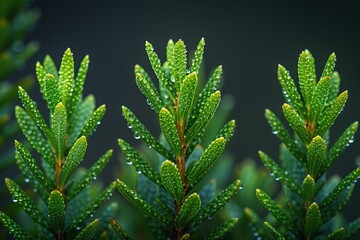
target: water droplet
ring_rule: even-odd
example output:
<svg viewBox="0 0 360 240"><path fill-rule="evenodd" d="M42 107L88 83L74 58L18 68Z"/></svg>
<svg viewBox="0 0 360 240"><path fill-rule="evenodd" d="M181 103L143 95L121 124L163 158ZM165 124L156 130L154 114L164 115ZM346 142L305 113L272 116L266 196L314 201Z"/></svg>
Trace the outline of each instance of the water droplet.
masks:
<svg viewBox="0 0 360 240"><path fill-rule="evenodd" d="M80 231L78 230L82 229L78 226L76 228L76 230Z"/></svg>
<svg viewBox="0 0 360 240"><path fill-rule="evenodd" d="M186 74L190 74L190 69L187 69L186 72Z"/></svg>
<svg viewBox="0 0 360 240"><path fill-rule="evenodd" d="M147 105L151 105L151 103L149 99L146 99L146 101Z"/></svg>
<svg viewBox="0 0 360 240"><path fill-rule="evenodd" d="M272 133L276 135L277 133L278 135L278 131L272 131Z"/></svg>
<svg viewBox="0 0 360 240"><path fill-rule="evenodd" d="M136 139L140 139L140 136L138 132L135 132L134 135L135 140Z"/></svg>
<svg viewBox="0 0 360 240"><path fill-rule="evenodd" d="M16 199L12 199L12 201L16 203L17 202L19 201Z"/></svg>
<svg viewBox="0 0 360 240"><path fill-rule="evenodd" d="M93 180L96 180L98 178L95 176L94 175Z"/></svg>
<svg viewBox="0 0 360 240"><path fill-rule="evenodd" d="M95 215L92 214L90 214L90 218L91 218Z"/></svg>
<svg viewBox="0 0 360 240"><path fill-rule="evenodd" d="M126 158L126 162L129 166L130 164L131 166L132 162L130 159Z"/></svg>
<svg viewBox="0 0 360 240"><path fill-rule="evenodd" d="M276 176L275 180L278 181L281 179L277 177Z"/></svg>
<svg viewBox="0 0 360 240"><path fill-rule="evenodd" d="M132 127L131 123L128 122L127 125L127 126L130 130Z"/></svg>
<svg viewBox="0 0 360 240"><path fill-rule="evenodd" d="M138 175L139 174L141 174L143 173L139 170L137 170Z"/></svg>
<svg viewBox="0 0 360 240"><path fill-rule="evenodd" d="M172 80L170 81L174 83L175 81L175 79L172 75L170 80Z"/></svg>
<svg viewBox="0 0 360 240"><path fill-rule="evenodd" d="M23 180L27 183L29 183L30 180L27 178L26 178Z"/></svg>

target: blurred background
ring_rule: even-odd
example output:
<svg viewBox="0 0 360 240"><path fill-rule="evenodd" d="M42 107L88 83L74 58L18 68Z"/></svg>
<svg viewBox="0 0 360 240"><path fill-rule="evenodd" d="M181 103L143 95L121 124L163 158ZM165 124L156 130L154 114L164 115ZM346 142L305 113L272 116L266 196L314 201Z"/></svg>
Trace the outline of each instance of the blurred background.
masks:
<svg viewBox="0 0 360 240"><path fill-rule="evenodd" d="M154 112L147 107L145 99L138 90L134 80L133 70L134 64L140 64L154 77L144 49L144 44L146 40L152 43L160 58L165 59L165 47L168 40L184 40L188 49L194 49L202 36L206 42L204 58L207 75L218 65L223 65L224 77L223 93L233 96L236 105L231 117L237 120L237 131L228 148L239 162L249 157L258 160L257 151L261 149L277 160L280 141L273 135L264 117L264 108L269 108L283 118L280 107L284 101L277 78L277 65L281 64L287 68L295 79L297 74L297 59L302 50L309 49L315 57L319 76L329 55L334 51L338 58L336 69L340 73L342 81L341 90L349 90L349 99L346 107L332 128L332 135L335 139L351 123L360 119L360 56L360 17L358 4L332 1L268 1L261 3L254 1L221 2L199 1L187 3L183 1L102 1L45 1L35 0L32 5L41 10L41 17L36 27L27 38L39 41L40 49L21 71L17 75L35 74L35 61L42 61L46 54L50 54L58 65L64 51L70 46L74 54L77 67L84 54L90 54L91 64L88 74L85 92L94 94L98 105L105 103L107 107L107 112L94 137L90 138L89 147L84 163L90 165L107 149L112 148L119 154L116 140L120 137L136 145L141 142L134 139L121 114L121 106L125 105L132 109L156 136L159 131ZM355 167L357 159L360 163L360 141L356 138L354 143L342 154L330 171L343 176ZM353 196L345 212L349 220L359 216L359 210L355 207L360 198L360 189L357 185ZM113 156L112 163L107 168L108 173L103 174L108 183L114 178L113 169L119 166L117 158ZM42 97L35 87L30 94L44 110L45 103L40 101Z"/></svg>

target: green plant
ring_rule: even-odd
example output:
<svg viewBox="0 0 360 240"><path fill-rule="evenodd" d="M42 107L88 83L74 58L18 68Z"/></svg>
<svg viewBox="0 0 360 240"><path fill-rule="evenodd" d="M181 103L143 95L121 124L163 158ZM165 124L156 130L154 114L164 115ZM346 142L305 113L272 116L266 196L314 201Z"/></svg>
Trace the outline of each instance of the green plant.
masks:
<svg viewBox="0 0 360 240"><path fill-rule="evenodd" d="M24 47L23 40L31 27L33 27L39 16L39 12L32 9L28 10L28 1L24 0L12 1L14 0L2 0L0 3L0 171L7 169L14 161L14 153L13 149L8 150L8 143L20 129L12 118L12 114L16 98L17 88L19 85L25 88L28 88L32 81L32 77L26 77L19 81L15 84L10 81L9 76L19 68L23 66L28 59L34 54L38 48L37 43L31 42Z"/></svg>
<svg viewBox="0 0 360 240"><path fill-rule="evenodd" d="M187 68L187 56L184 42L180 40L175 43L170 39L166 49L167 61L162 65L151 44L146 42L145 46L151 65L159 81L160 92L156 87L149 76L140 65L135 66L136 82L140 90L145 96L150 107L158 114L161 131L160 141L157 140L128 108L123 107L123 114L129 126L133 130L135 139L141 138L149 147L162 155L159 162L145 160L132 146L123 140L119 139L119 146L126 157L129 164L133 165L138 172L146 176L138 186L137 193L128 186L122 180L117 180L117 188L123 196L146 216L156 239L189 239L200 224L209 219L230 200L240 187L240 181L236 180L232 184L215 196L200 196L202 191L200 182L206 175L223 152L226 144L232 135L235 127L235 120L228 122L217 134L215 138L204 151L201 147L197 147L220 102L221 95L217 88L222 72L221 66L215 69L209 80L199 95L196 94L198 87L198 76L203 56L205 41L201 39L194 54L194 57L189 68ZM238 220L235 218L231 218L218 227L214 229L204 238L208 239L219 238L232 229ZM111 220L112 225L119 236L125 239L130 239L125 231L115 220Z"/></svg>
<svg viewBox="0 0 360 240"><path fill-rule="evenodd" d="M33 221L26 220L28 227L22 227L1 210L0 214L0 221L16 239L90 239L97 236L106 230L109 213L116 212L117 204L111 204L99 214L94 212L111 196L115 186L115 181L101 191L101 185L92 183L108 162L112 154L112 150L109 150L87 170L83 169L76 170L83 159L87 148L87 138L93 133L100 122L105 112L105 104L95 109L95 100L92 94L83 99L82 93L89 62L89 57L85 56L81 63L76 76L74 70L74 61L72 52L68 49L64 53L60 67L59 72L50 56L46 56L43 64L36 63L36 72L41 91L49 109L49 124L47 124L36 104L21 86L18 93L24 108L17 106L15 110L17 120L22 131L28 142L38 155L38 159L34 158L29 150L21 142L15 141L16 155L16 162L24 177L25 182L30 184L36 194L24 192L14 180L6 178L5 182L14 202L20 206Z"/></svg>
<svg viewBox="0 0 360 240"><path fill-rule="evenodd" d="M352 142L358 126L358 122L352 123L341 135L338 139L330 144L329 133L330 128L342 110L348 98L348 91L339 94L340 84L340 78L338 73L334 72L335 62L335 54L331 54L326 64L319 81L316 80L315 61L310 52L306 50L300 54L298 65L298 71L300 95L294 81L287 70L279 64L278 73L279 81L282 87L286 103L282 106L283 114L294 132L293 137L275 114L269 110L265 110L265 115L273 131L282 142L280 154L281 166L260 150L259 155L264 164L276 180L280 180L283 188L282 195L278 200L278 204L266 193L260 189L255 190L257 197L267 210L275 217L278 221L267 220L262 226L259 219L250 209L245 210L257 233L270 239L340 239L349 238L360 229L360 218L344 227L341 221L340 212L347 203L352 193L356 181L360 176L360 168L357 168L341 180L338 176L327 178L326 174L328 169L348 145Z"/></svg>

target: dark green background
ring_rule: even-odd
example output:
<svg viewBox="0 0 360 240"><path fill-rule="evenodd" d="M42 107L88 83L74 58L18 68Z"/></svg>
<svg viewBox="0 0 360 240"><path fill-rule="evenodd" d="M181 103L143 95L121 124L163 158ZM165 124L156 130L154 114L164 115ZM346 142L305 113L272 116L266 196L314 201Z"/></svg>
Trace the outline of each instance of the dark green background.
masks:
<svg viewBox="0 0 360 240"><path fill-rule="evenodd" d="M225 74L225 83L222 92L234 96L236 104L232 117L236 119L238 126L230 148L237 160L241 161L247 156L258 160L257 151L261 149L277 159L279 142L272 133L264 117L264 109L268 108L281 115L281 105L284 101L277 79L277 64L282 64L296 77L298 55L305 48L309 49L316 59L318 73L320 74L327 58L332 52L336 52L338 60L336 69L340 72L342 79L341 90L349 90L349 99L345 109L332 128L332 136L336 137L352 122L360 119L360 78L359 74L360 64L359 7L355 4L342 1L269 1L262 3L251 1L206 1L200 2L166 1L162 2L148 1L35 1L34 5L41 9L42 16L37 26L29 38L38 40L41 45L40 50L27 66L23 72L34 73L35 60L42 60L48 52L58 64L63 53L68 46L73 50L77 64L86 53L91 56L91 65L87 80L85 92L95 94L98 105L106 103L108 109L105 118L90 142L85 162L91 163L108 148L115 148L115 153L119 153L116 143L117 138L121 137L136 144L121 115L121 105L129 106L156 134L159 129L153 113L147 106L144 98L137 89L133 74L133 66L138 63L142 65L151 73L144 47L145 39L153 44L160 57L164 59L165 46L169 38L176 40L180 38L184 40L189 50L194 49L201 36L206 38L206 52L205 57L207 73L222 63ZM355 141L337 161L331 170L343 176L355 167L355 159L360 157L360 141ZM346 212L351 220L359 216L360 209L356 206L360 198L358 186ZM108 181L112 179L111 167L118 166L116 157L114 157L106 175ZM40 103L41 96L33 90L32 95Z"/></svg>

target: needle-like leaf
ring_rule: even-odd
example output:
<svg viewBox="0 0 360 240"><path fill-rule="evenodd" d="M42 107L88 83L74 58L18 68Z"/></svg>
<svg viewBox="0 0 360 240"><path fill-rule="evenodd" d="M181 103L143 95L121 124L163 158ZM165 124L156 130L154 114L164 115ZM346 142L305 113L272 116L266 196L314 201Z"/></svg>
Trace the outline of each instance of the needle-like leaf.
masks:
<svg viewBox="0 0 360 240"><path fill-rule="evenodd" d="M51 227L55 232L59 233L63 231L65 223L65 204L63 196L58 190L53 190L50 195L48 202L48 213Z"/></svg>
<svg viewBox="0 0 360 240"><path fill-rule="evenodd" d="M160 174L161 172L161 179L164 186L167 191L171 196L174 199L179 203L180 203L182 199L184 194L182 184L180 173L174 163L168 160L164 161L161 167Z"/></svg>

